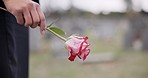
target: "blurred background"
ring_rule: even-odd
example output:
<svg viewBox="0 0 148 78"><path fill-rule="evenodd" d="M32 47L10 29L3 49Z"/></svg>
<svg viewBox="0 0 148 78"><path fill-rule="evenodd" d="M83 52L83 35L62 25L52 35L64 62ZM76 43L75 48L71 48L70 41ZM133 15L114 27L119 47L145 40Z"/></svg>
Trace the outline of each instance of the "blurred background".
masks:
<svg viewBox="0 0 148 78"><path fill-rule="evenodd" d="M47 32L43 36L39 34L39 29L30 29L30 78L148 78L148 38L148 0L40 0L40 4L43 11L46 17L47 25L49 24L58 18L61 18L53 25L65 31L68 34L64 37L67 37L73 34L78 34L82 36L88 36L90 45L91 52L86 61L81 61L77 59L73 62L71 62L66 58L68 58L68 54L64 47L64 42L59 39L52 34Z"/></svg>

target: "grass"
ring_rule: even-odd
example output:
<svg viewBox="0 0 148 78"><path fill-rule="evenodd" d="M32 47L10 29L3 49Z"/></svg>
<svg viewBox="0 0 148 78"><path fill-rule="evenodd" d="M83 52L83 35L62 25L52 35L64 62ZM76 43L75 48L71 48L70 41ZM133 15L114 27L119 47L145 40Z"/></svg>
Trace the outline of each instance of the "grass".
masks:
<svg viewBox="0 0 148 78"><path fill-rule="evenodd" d="M148 76L148 55L147 53L137 52L122 52L118 57L118 59L112 62L106 63L87 64L81 64L77 62L71 62L66 59L58 59L53 57L51 53L47 52L43 52L45 53L41 53L31 54L30 57L30 78L147 78Z"/></svg>

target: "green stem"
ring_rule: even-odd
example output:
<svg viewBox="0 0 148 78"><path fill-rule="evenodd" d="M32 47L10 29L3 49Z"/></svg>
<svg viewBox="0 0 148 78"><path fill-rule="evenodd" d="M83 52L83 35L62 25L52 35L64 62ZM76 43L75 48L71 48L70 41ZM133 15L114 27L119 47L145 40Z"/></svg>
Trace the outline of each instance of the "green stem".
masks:
<svg viewBox="0 0 148 78"><path fill-rule="evenodd" d="M67 39L56 33L50 29L48 28L45 29L47 30L62 40L66 42L67 40Z"/></svg>

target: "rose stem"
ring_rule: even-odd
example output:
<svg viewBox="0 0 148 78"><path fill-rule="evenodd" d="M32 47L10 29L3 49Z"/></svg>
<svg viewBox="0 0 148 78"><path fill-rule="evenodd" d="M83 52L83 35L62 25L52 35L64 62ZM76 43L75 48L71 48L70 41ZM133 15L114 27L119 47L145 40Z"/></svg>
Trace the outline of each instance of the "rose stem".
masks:
<svg viewBox="0 0 148 78"><path fill-rule="evenodd" d="M56 33L50 29L48 28L45 29L47 30L62 40L66 42L67 40L67 39Z"/></svg>

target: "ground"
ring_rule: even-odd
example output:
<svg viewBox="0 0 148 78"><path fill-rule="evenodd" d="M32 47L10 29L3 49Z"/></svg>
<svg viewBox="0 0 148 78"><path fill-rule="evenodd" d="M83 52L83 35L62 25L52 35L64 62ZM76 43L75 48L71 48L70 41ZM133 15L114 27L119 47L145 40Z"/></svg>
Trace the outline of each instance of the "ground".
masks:
<svg viewBox="0 0 148 78"><path fill-rule="evenodd" d="M50 52L46 52L33 54L30 55L30 78L148 78L148 54L143 52L135 52L123 51L122 53L118 54L117 59L111 62L98 63L88 64L81 64L77 62L71 62L66 59L57 59L52 56L51 56Z"/></svg>

